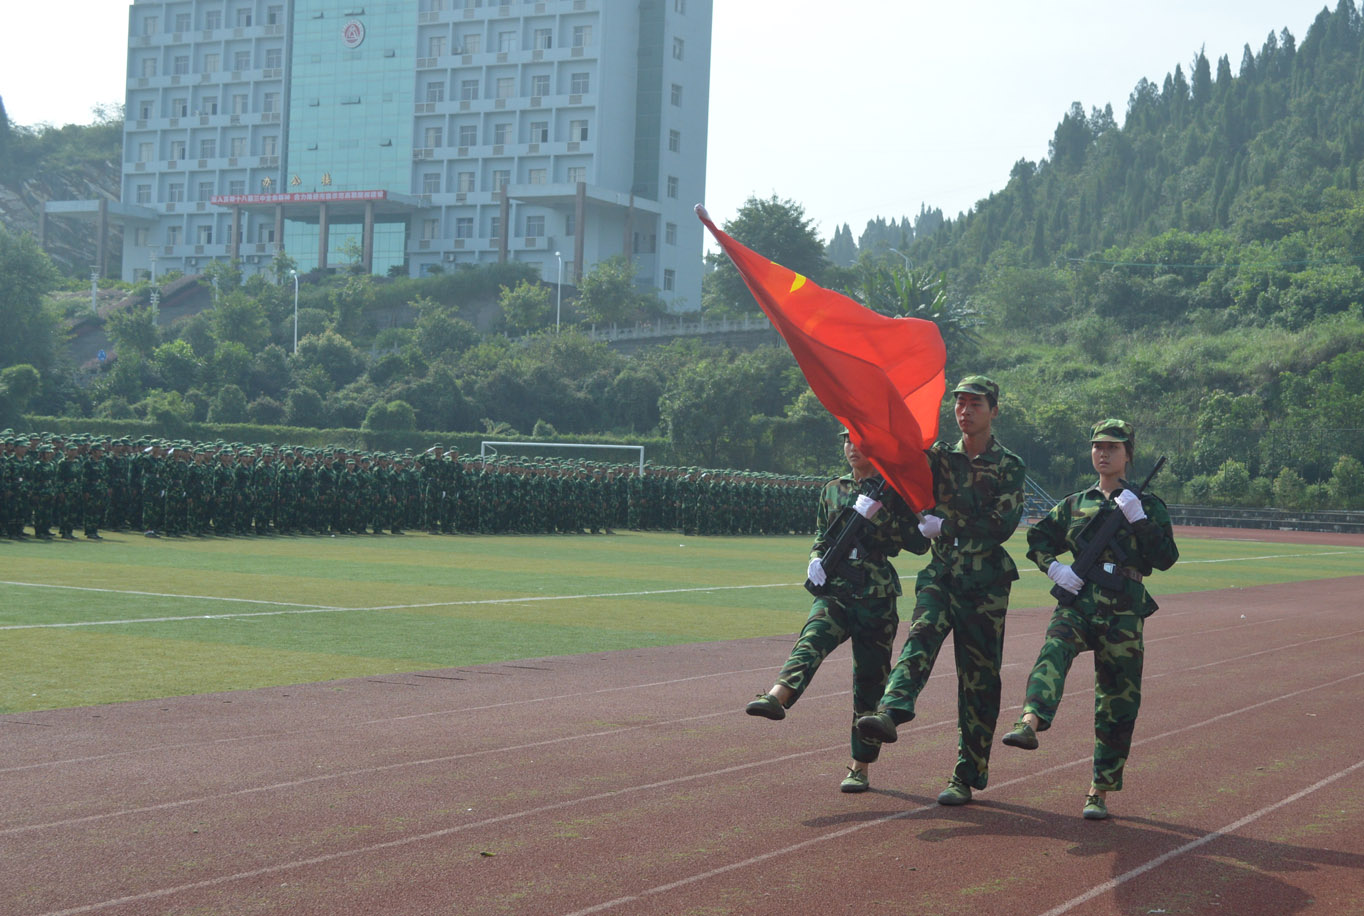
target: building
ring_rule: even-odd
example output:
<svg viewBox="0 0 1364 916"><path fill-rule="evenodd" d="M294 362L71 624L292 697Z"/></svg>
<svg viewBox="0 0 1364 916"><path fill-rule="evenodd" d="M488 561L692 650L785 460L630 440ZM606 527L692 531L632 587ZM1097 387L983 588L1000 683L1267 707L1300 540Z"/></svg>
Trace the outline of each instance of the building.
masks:
<svg viewBox="0 0 1364 916"><path fill-rule="evenodd" d="M537 264L545 281L575 282L598 261L626 252L634 259L641 284L654 286L674 311L700 308L703 232L691 209L704 198L712 0L202 0L135 0L130 9L122 201L111 217L124 223L123 275L126 280L175 268L194 274L213 259L239 258L247 274L265 270L281 247L305 271L359 262L374 274L402 270L413 276L508 258Z"/></svg>

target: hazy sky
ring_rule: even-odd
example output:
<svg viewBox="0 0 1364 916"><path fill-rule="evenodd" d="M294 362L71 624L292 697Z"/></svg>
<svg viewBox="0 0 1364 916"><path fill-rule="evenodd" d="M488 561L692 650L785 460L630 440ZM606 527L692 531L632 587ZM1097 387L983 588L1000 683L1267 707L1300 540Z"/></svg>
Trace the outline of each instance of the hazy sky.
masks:
<svg viewBox="0 0 1364 916"><path fill-rule="evenodd" d="M1150 0L1120 4L1107 0L843 0L715 0L706 206L719 224L731 218L748 197L777 195L800 203L826 240L844 222L858 235L869 218L915 216L924 202L953 216L1004 185L1014 161L1044 158L1054 128L1075 100L1087 111L1111 103L1121 125L1128 96L1142 76L1158 84L1180 63L1186 71L1201 46L1213 64L1225 53L1237 74L1245 44L1257 54L1269 32L1287 28L1300 43L1325 0ZM6 0L4 28L0 33L0 95L13 124L90 123L93 105L123 102L128 4L125 0Z"/></svg>

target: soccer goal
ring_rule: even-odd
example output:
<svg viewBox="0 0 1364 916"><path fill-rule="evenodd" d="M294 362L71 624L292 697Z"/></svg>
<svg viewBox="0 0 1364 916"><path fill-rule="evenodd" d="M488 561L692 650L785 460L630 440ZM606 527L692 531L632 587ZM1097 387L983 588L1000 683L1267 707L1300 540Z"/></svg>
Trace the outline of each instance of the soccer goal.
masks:
<svg viewBox="0 0 1364 916"><path fill-rule="evenodd" d="M624 450L638 453L638 471L641 476L644 472L644 446L636 445L577 443L557 443L530 441L492 440L481 440L480 445L480 462L486 463L489 454L498 455L497 446L514 446L520 449L585 449L608 450Z"/></svg>

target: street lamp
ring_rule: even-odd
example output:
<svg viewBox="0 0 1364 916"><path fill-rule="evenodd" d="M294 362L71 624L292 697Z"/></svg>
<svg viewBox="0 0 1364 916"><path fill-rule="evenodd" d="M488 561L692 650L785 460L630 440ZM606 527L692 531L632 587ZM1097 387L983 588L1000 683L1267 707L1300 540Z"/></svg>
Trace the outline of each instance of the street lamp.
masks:
<svg viewBox="0 0 1364 916"><path fill-rule="evenodd" d="M293 352L296 356L298 348L298 306L299 284L298 274L296 269L291 269L291 273L294 283L294 331Z"/></svg>
<svg viewBox="0 0 1364 916"><path fill-rule="evenodd" d="M894 248L889 248L888 250L900 256L904 261L907 271L912 270L912 265L908 257L902 252Z"/></svg>
<svg viewBox="0 0 1364 916"><path fill-rule="evenodd" d="M558 277L556 289L556 333L558 333L560 325L561 304L562 300L563 266L563 262L560 251L556 251L555 256L558 262Z"/></svg>

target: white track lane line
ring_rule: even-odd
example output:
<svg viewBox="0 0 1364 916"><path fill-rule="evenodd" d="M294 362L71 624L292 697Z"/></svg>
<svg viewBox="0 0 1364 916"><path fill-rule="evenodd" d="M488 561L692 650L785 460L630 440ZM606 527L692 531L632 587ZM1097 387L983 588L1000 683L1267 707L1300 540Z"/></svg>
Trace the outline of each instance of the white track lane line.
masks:
<svg viewBox="0 0 1364 916"><path fill-rule="evenodd" d="M536 808L391 841L251 870L47 913L40 916L70 916L220 885L227 883L345 859L441 838L482 826L500 823L590 802L609 799L706 778L721 776L759 766L764 767L817 753L827 753L828 749L817 749L759 762L752 762L708 772L688 775L585 797L565 800ZM573 913L567 916L584 916L684 886L863 830L936 808L935 803L865 822L744 860ZM1364 676L1364 671L1335 680L1284 694L1135 742L1134 747L1199 728L1316 690L1332 687ZM1087 756L1034 772L999 784L994 791L1071 767L1092 762ZM297 785L313 780L299 780L287 785ZM373 772L392 767L378 767L366 771ZM238 795L258 790L242 790Z"/></svg>
<svg viewBox="0 0 1364 916"><path fill-rule="evenodd" d="M1085 893L1039 915L1041 916L1057 916L1113 890L1122 884L1154 869L1177 857L1232 833L1262 817L1294 802L1364 767L1364 759L1273 804L1267 806L1232 823L1167 852L1108 881L1094 887Z"/></svg>

